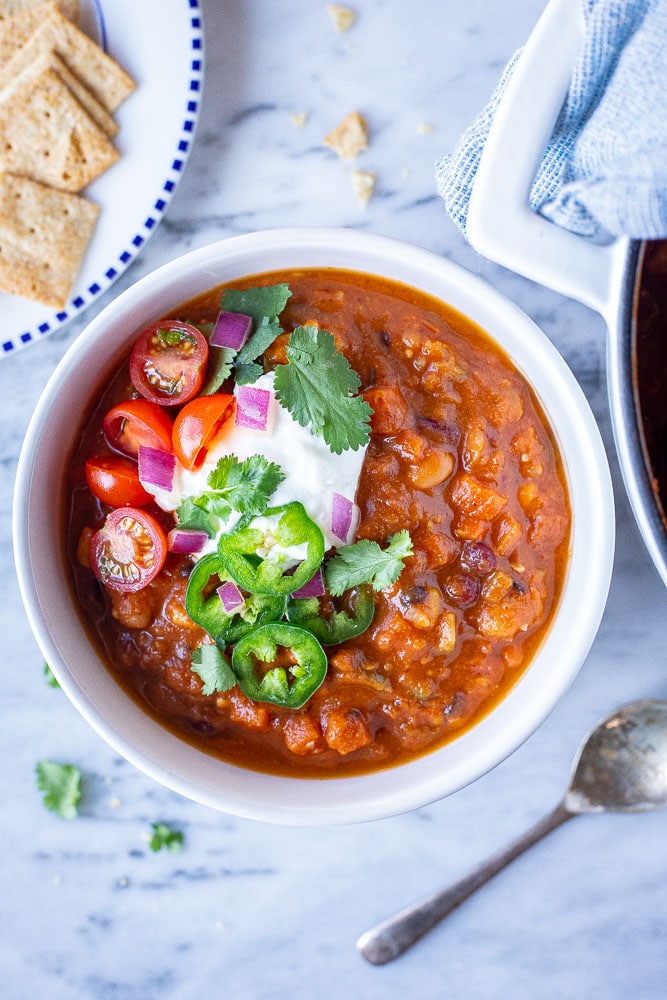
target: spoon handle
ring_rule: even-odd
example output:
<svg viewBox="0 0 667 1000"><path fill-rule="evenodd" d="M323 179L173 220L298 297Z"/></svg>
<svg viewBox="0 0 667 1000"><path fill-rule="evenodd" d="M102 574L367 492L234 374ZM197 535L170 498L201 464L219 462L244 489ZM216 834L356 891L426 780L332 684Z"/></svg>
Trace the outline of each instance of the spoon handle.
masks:
<svg viewBox="0 0 667 1000"><path fill-rule="evenodd" d="M474 892L528 848L576 814L572 812L562 803L504 849L494 855L466 876L447 888L405 909L361 935L357 942L357 946L363 957L373 964L382 965L398 957L416 942Z"/></svg>

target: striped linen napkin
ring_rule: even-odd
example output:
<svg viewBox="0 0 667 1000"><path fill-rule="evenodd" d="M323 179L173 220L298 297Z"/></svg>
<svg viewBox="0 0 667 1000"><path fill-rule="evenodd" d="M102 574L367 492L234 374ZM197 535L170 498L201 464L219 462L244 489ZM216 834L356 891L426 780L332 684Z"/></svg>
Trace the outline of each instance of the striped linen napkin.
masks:
<svg viewBox="0 0 667 1000"><path fill-rule="evenodd" d="M573 69L569 92L532 188L530 206L560 226L579 234L600 239L608 235L641 238L667 237L667 0L579 0L583 5L586 25L584 47ZM520 52L514 54L487 106L460 139L453 153L444 156L436 163L436 183L451 218L466 235L467 209L477 167L495 113Z"/></svg>

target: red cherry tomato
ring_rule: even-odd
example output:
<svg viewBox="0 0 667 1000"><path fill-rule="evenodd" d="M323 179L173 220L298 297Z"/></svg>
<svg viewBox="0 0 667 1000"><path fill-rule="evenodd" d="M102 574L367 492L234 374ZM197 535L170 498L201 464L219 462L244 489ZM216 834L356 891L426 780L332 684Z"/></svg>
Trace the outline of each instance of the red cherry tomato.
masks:
<svg viewBox="0 0 667 1000"><path fill-rule="evenodd" d="M168 412L161 406L142 398L128 400L114 406L104 417L103 426L105 436L111 447L136 459L139 446L143 445L162 450L171 450L172 420Z"/></svg>
<svg viewBox="0 0 667 1000"><path fill-rule="evenodd" d="M91 491L100 501L112 507L129 506L143 506L153 499L143 487L139 479L137 464L129 459L118 456L97 456L86 460L85 471L86 480Z"/></svg>
<svg viewBox="0 0 667 1000"><path fill-rule="evenodd" d="M164 530L154 517L142 510L132 507L120 507L109 514L102 528L95 532L90 543L90 564L96 576L106 587L122 592L134 592L143 588L157 576L165 562L167 551L167 540Z"/></svg>
<svg viewBox="0 0 667 1000"><path fill-rule="evenodd" d="M172 436L172 445L174 453L183 466L190 470L195 470L201 467L205 461L208 450L215 442L223 428L233 417L235 410L235 396L226 394L213 394L206 396L200 396L186 404L175 419Z"/></svg>
<svg viewBox="0 0 667 1000"><path fill-rule="evenodd" d="M208 357L208 344L206 339L196 327L179 321L166 320L149 326L141 333L134 346L130 359L130 377L137 391L148 400L164 406L180 405L194 397L202 386Z"/></svg>

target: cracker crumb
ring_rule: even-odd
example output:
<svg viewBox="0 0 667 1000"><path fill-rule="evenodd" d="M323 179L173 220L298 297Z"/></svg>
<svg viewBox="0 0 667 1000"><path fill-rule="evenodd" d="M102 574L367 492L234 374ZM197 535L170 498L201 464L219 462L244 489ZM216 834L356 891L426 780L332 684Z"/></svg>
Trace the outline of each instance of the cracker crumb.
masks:
<svg viewBox="0 0 667 1000"><path fill-rule="evenodd" d="M112 809L116 809L120 808L121 804L122 804L120 798L116 797L113 797L110 801L110 806Z"/></svg>
<svg viewBox="0 0 667 1000"><path fill-rule="evenodd" d="M361 207L366 209L374 192L376 180L376 173L371 171L354 170L351 175L353 190Z"/></svg>
<svg viewBox="0 0 667 1000"><path fill-rule="evenodd" d="M354 111L347 115L323 140L324 145L336 152L343 159L352 159L368 147L368 128L365 120L359 112Z"/></svg>
<svg viewBox="0 0 667 1000"><path fill-rule="evenodd" d="M308 112L304 111L298 111L300 112L295 112L290 115L290 119L293 125L298 128L302 128L306 123L308 116Z"/></svg>
<svg viewBox="0 0 667 1000"><path fill-rule="evenodd" d="M429 134L434 132L435 130L433 125L427 122L421 122L417 127L418 134L424 135Z"/></svg>
<svg viewBox="0 0 667 1000"><path fill-rule="evenodd" d="M343 5L337 4L328 4L327 10L337 31L343 33L349 30L356 21L356 12L352 9Z"/></svg>

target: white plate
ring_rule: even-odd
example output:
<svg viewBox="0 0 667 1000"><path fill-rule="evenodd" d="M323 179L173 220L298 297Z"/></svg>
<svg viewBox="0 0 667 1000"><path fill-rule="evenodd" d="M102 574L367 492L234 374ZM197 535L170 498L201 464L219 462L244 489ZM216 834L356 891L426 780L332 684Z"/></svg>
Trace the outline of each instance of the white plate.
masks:
<svg viewBox="0 0 667 1000"><path fill-rule="evenodd" d="M98 224L64 310L58 311L21 298L0 293L0 357L36 342L79 315L122 274L154 232L179 182L193 141L202 90L204 50L202 15L199 0L81 0L81 26L136 80L137 88L115 114L120 130L115 142L121 154L120 159L85 190L85 195L102 206Z"/></svg>

